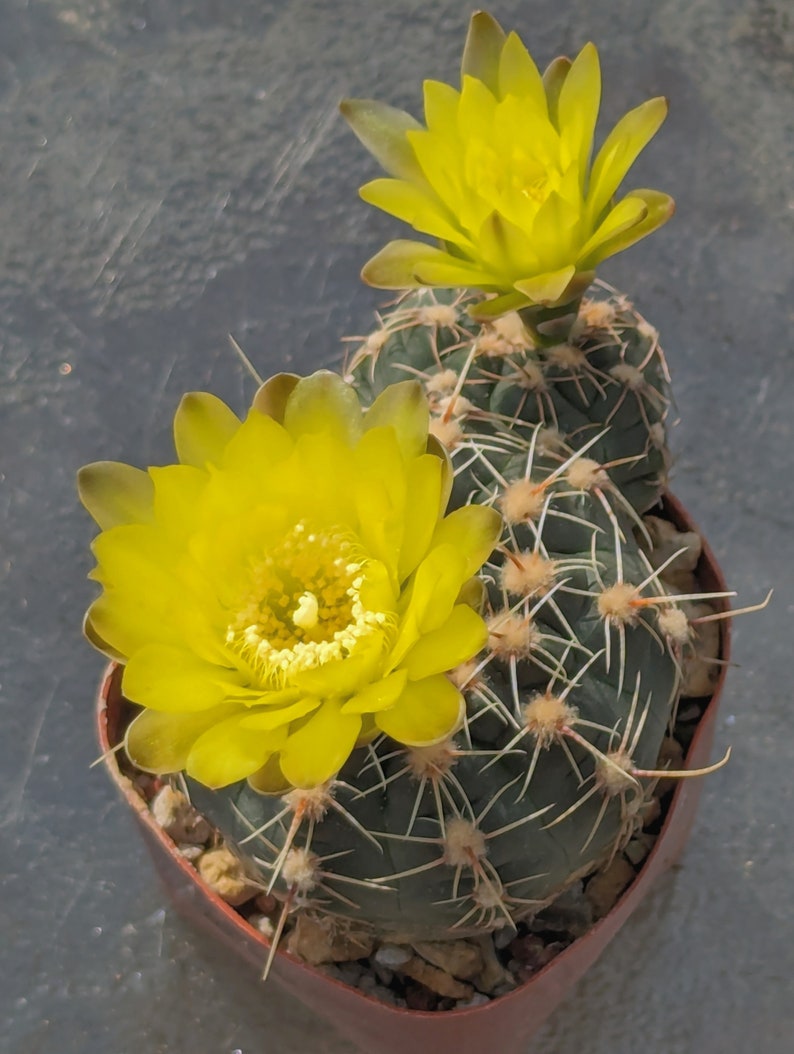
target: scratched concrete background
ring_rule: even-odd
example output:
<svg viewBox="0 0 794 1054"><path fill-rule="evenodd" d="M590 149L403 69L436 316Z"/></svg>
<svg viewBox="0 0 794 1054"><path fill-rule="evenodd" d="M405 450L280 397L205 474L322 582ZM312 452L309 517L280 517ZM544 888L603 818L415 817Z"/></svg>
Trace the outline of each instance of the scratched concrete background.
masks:
<svg viewBox="0 0 794 1054"><path fill-rule="evenodd" d="M242 409L251 390L226 341L232 332L262 372L336 363L342 334L365 331L379 296L357 284L358 267L398 226L356 202L355 187L376 170L335 114L344 94L368 94L416 108L423 75L453 78L470 8L457 0L237 0L0 0L0 546L1 842L0 1047L14 1054L259 1054L266 1051L342 1054L351 1049L299 1005L266 987L175 917L163 898L127 815L93 761L92 699L102 662L80 641L80 617L92 594L86 578L91 527L74 500L73 476L79 464L102 457L157 464L170 458L169 421L182 390L208 387ZM777 588L771 609L736 625L736 668L726 691L718 748L735 747L731 765L708 781L695 836L681 869L665 880L532 1048L550 1054L586 1049L591 1054L789 1054L794 1047L794 914L792 832L794 741L791 712L793 460L794 16L787 0L514 0L493 8L504 23L518 27L543 62L592 38L600 45L606 77L606 119L656 93L670 96L671 119L638 168L636 185L658 185L679 199L679 215L666 230L603 269L661 328L675 375L680 413L676 490L702 524L746 604Z"/></svg>

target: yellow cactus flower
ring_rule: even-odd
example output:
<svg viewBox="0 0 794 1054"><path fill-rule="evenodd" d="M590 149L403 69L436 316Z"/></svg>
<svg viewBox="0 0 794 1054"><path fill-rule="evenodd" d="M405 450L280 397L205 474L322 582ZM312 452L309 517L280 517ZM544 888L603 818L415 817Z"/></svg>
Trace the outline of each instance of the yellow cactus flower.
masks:
<svg viewBox="0 0 794 1054"><path fill-rule="evenodd" d="M439 240L440 247L406 239L390 242L363 267L362 278L376 287L465 286L497 294L476 307L480 318L532 306L553 307L576 301L594 278L596 265L657 229L673 214L673 199L657 190L634 189L615 204L614 195L633 162L661 125L668 110L664 98L653 98L626 114L611 131L591 165L594 131L600 103L601 82L598 55L594 44L586 44L574 61L558 57L542 76L516 32L507 35L491 16L481 11L473 16L462 62L461 89L430 79L424 85L425 128L405 112L371 100L346 100L341 110L360 139L391 177L373 180L360 190L363 199Z"/></svg>
<svg viewBox="0 0 794 1054"><path fill-rule="evenodd" d="M325 370L304 379L282 374L263 385L243 422L220 400L206 393L187 394L176 411L174 431L179 464L142 471L120 463L100 462L80 470L79 496L102 530L92 547L98 563L92 575L104 589L85 617L90 642L125 665L122 690L144 708L129 727L125 746L134 763L157 774L182 770L212 788L245 779L264 793L316 786L335 776L354 748L382 732L407 745L428 745L448 737L462 720L462 696L445 674L482 648L487 634L482 617L463 601L463 589L493 549L500 530L499 514L486 507L465 507L444 516L451 484L450 465L428 437L429 410L418 381L389 386L364 413L353 388Z"/></svg>

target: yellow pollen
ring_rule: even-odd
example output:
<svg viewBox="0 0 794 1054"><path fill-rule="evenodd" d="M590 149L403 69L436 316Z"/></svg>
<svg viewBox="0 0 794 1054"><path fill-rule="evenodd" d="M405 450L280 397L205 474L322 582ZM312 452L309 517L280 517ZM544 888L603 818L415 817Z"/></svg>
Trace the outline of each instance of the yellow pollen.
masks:
<svg viewBox="0 0 794 1054"><path fill-rule="evenodd" d="M245 597L226 628L226 643L244 656L259 673L263 684L285 684L293 674L345 658L353 652L361 640L375 633L383 634L390 620L389 613L369 610L362 601L361 593L366 584L366 563L356 543L341 531L332 529L312 529L301 521L251 569Z"/></svg>

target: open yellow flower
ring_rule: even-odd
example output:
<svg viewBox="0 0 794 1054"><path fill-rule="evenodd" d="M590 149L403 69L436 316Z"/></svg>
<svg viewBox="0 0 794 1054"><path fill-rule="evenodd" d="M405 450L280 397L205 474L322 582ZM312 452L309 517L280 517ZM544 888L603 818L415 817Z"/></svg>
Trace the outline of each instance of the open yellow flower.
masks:
<svg viewBox="0 0 794 1054"><path fill-rule="evenodd" d="M361 188L361 198L441 241L441 247L406 240L392 241L365 265L362 278L377 287L458 286L478 288L498 295L478 306L477 315L485 317L533 305L552 307L576 300L593 279L597 264L654 231L672 215L673 201L667 194L647 189L633 190L615 204L612 198L636 158L661 125L668 110L664 98L651 99L625 115L613 129L590 166L594 131L600 103L601 80L597 48L588 43L574 61L558 57L542 76L516 33L506 34L491 16L481 11L472 18L462 64L461 90L431 79L424 84L425 128L406 113L372 100L347 100L341 110L364 145L373 153L391 178L377 179Z"/></svg>
<svg viewBox="0 0 794 1054"><path fill-rule="evenodd" d="M462 591L495 546L500 528L499 514L486 507L464 507L444 517L452 478L448 463L428 439L428 407L418 381L388 387L365 414L353 389L332 373L320 372L304 379L282 374L263 385L243 423L217 397L199 392L184 397L173 426L179 464L142 471L120 463L100 462L80 470L79 495L103 531L93 544L98 567L91 573L104 589L86 615L86 634L97 647L126 665L122 685L127 697L145 707L129 727L125 747L141 768L160 773L182 770L212 788L246 778L266 793L319 785L336 774L355 747L383 731L405 745L427 745L449 736L462 720L462 696L445 674L481 649L487 636L482 617L462 600Z"/></svg>

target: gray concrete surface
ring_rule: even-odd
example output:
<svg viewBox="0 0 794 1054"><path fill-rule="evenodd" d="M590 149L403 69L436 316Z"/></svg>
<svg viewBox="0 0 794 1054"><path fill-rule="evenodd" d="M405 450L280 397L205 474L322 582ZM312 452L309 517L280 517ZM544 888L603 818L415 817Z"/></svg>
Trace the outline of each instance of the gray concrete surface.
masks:
<svg viewBox="0 0 794 1054"><path fill-rule="evenodd" d="M264 374L287 365L303 371L337 361L340 335L365 331L379 295L357 285L357 268L398 225L357 203L355 188L375 169L334 113L342 94L367 94L416 107L423 75L453 77L470 8L456 0L334 0L128 0L1 0L0 5L0 548L1 841L0 1048L13 1054L340 1054L350 1049L297 1003L266 987L172 915L123 808L93 761L92 700L102 661L80 641L80 617L93 592L85 580L91 527L74 500L73 476L78 465L103 456L147 464L170 459L169 420L182 390L208 387L241 408L251 391L226 342L231 331ZM791 697L794 464L792 445L794 290L794 14L787 0L497 0L496 16L520 29L541 61L596 39L605 65L607 118L658 92L670 96L672 116L637 171L637 184L664 187L678 199L678 217L664 231L604 268L604 276L633 293L641 310L660 326L673 368L681 417L675 489L702 524L743 601L754 602L776 586L770 610L740 622L717 748L734 745L732 764L709 780L695 835L681 869L666 879L532 1047L547 1054L789 1054L794 1048L794 896L792 889L794 726Z"/></svg>

